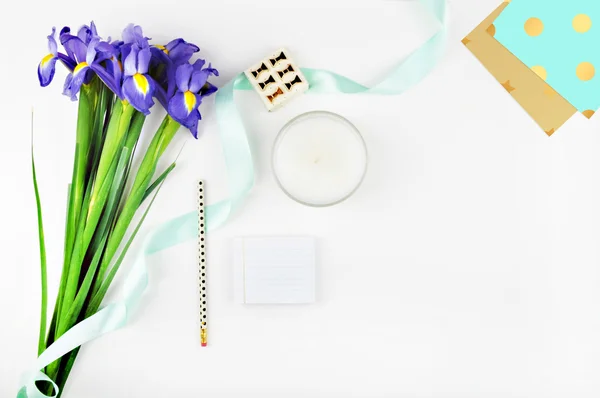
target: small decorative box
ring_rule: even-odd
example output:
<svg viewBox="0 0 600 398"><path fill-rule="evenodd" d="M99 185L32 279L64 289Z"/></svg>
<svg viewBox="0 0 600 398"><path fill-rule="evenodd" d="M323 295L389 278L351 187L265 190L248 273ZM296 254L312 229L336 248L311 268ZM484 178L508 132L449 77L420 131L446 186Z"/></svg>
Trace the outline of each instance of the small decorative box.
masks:
<svg viewBox="0 0 600 398"><path fill-rule="evenodd" d="M292 98L308 90L309 86L307 81L300 69L294 62L285 49L281 49L276 52L245 71L246 76L263 101L266 107L269 111L274 110Z"/></svg>

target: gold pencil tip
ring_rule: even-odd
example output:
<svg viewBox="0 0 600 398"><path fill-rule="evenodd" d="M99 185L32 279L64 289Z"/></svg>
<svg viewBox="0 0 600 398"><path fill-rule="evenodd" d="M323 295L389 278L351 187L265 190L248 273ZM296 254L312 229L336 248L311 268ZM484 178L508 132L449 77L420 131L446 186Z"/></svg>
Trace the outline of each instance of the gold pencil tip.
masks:
<svg viewBox="0 0 600 398"><path fill-rule="evenodd" d="M201 345L202 347L206 347L207 345L207 329L201 329L201 335L200 333L201 341Z"/></svg>

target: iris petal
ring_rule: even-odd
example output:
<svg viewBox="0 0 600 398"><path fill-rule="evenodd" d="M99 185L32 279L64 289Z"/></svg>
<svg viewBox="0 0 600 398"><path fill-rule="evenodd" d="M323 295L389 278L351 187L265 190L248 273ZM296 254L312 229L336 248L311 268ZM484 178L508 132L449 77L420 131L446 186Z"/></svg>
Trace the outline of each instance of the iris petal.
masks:
<svg viewBox="0 0 600 398"><path fill-rule="evenodd" d="M193 54L199 51L199 47L180 38L173 40L167 44L166 49L171 60L177 65L185 63L189 61Z"/></svg>
<svg viewBox="0 0 600 398"><path fill-rule="evenodd" d="M133 45L124 43L119 48L121 55L120 60L121 58L123 65L127 59L128 58L131 51L132 46Z"/></svg>
<svg viewBox="0 0 600 398"><path fill-rule="evenodd" d="M114 80L116 84L120 85L122 76L122 69L123 67L121 62L116 56L112 56L106 63L106 71ZM99 69L103 69L100 66Z"/></svg>
<svg viewBox="0 0 600 398"><path fill-rule="evenodd" d="M211 95L217 91L218 91L218 88L212 84L208 82L202 87L201 91L200 89L200 94L202 97Z"/></svg>
<svg viewBox="0 0 600 398"><path fill-rule="evenodd" d="M123 99L123 97L120 86L120 78L121 76L120 71L115 73L115 71L109 72L97 64L92 64L91 68L110 90L114 92L119 98ZM110 65L114 65L111 62ZM118 64L117 67L118 70Z"/></svg>
<svg viewBox="0 0 600 398"><path fill-rule="evenodd" d="M178 92L173 96L169 102L168 107L168 111L171 116L181 124L188 118L189 114L188 109L186 105L185 96L183 92Z"/></svg>
<svg viewBox="0 0 600 398"><path fill-rule="evenodd" d="M195 93L199 92L206 83L211 72L207 69L205 69L200 71L196 71L192 74L190 82L189 90L194 92Z"/></svg>
<svg viewBox="0 0 600 398"><path fill-rule="evenodd" d="M97 53L96 58L96 62L101 62L114 56L118 54L117 50L109 42L99 41L95 47Z"/></svg>
<svg viewBox="0 0 600 398"><path fill-rule="evenodd" d="M137 71L137 56L140 49L136 46L132 46L124 61L124 76L133 76Z"/></svg>
<svg viewBox="0 0 600 398"><path fill-rule="evenodd" d="M62 36L65 35L69 35L70 33L70 27L66 26L64 26L61 30L59 34L59 38L60 38L62 44Z"/></svg>
<svg viewBox="0 0 600 398"><path fill-rule="evenodd" d="M196 109L188 118L185 123L183 123L184 126L188 128L193 136L197 139L198 137L197 126L198 128L198 123L201 119L201 115L199 111Z"/></svg>
<svg viewBox="0 0 600 398"><path fill-rule="evenodd" d="M138 55L137 64L137 73L143 74L147 74L151 58L151 51L149 47L145 48L143 48L139 51Z"/></svg>
<svg viewBox="0 0 600 398"><path fill-rule="evenodd" d="M92 32L89 26L85 25L83 25L79 30L77 34L77 36L83 43L87 44L91 41L93 37Z"/></svg>
<svg viewBox="0 0 600 398"><path fill-rule="evenodd" d="M58 50L57 47L57 43L55 37L56 28L54 26L52 29L52 33L47 37L48 39L48 50L50 54L52 54L56 55Z"/></svg>
<svg viewBox="0 0 600 398"><path fill-rule="evenodd" d="M89 64L91 65L94 61L95 60L97 51L96 52L96 47L99 42L98 38L94 39L88 44L87 48L85 61Z"/></svg>
<svg viewBox="0 0 600 398"><path fill-rule="evenodd" d="M204 59L198 59L194 62L193 66L195 71L197 71L202 70L202 69L206 62Z"/></svg>
<svg viewBox="0 0 600 398"><path fill-rule="evenodd" d="M98 37L97 29L95 24L94 21L91 21L90 26L91 33L93 37Z"/></svg>
<svg viewBox="0 0 600 398"><path fill-rule="evenodd" d="M71 71L76 67L76 65L75 61L66 55L59 52L57 55L58 59Z"/></svg>
<svg viewBox="0 0 600 398"><path fill-rule="evenodd" d="M44 58L40 63L38 67L38 76L41 86L45 87L49 85L53 79L55 72L55 65L58 58L50 54Z"/></svg>
<svg viewBox="0 0 600 398"><path fill-rule="evenodd" d="M219 74L218 70L212 67L210 63L209 64L209 65L205 70L209 71L209 73L215 76L219 76Z"/></svg>
<svg viewBox="0 0 600 398"><path fill-rule="evenodd" d="M63 46L66 50L69 57L73 58L76 62L80 62L85 61L86 57L87 49L87 45L83 42L77 36L67 35L61 35L61 42Z"/></svg>
<svg viewBox="0 0 600 398"><path fill-rule="evenodd" d="M197 138L197 129L198 123L201 118L200 113L196 107L188 114L184 93L178 92L169 102L168 111L171 117L183 126L187 127L195 138ZM197 106L200 104L198 96L197 99Z"/></svg>
<svg viewBox="0 0 600 398"><path fill-rule="evenodd" d="M66 26L61 29L61 30L59 34L59 38L61 45L64 45L69 40L73 37L70 33L70 28ZM67 50L67 54L70 58L74 59L74 55L72 52L70 47L65 47L66 52Z"/></svg>
<svg viewBox="0 0 600 398"><path fill-rule="evenodd" d="M149 38L144 37L142 29L139 25L130 24L122 31L122 36L124 43L129 44L135 44L141 48L145 48L149 46L148 42Z"/></svg>
<svg viewBox="0 0 600 398"><path fill-rule="evenodd" d="M77 95L79 92L81 87L85 80L89 66L84 66L75 72L68 75L64 87L63 94L69 96L73 101L77 101Z"/></svg>
<svg viewBox="0 0 600 398"><path fill-rule="evenodd" d="M193 66L189 64L182 64L177 68L175 77L177 86L180 91L184 92L189 90L189 86L190 80L193 70Z"/></svg>
<svg viewBox="0 0 600 398"><path fill-rule="evenodd" d="M151 53L155 60L159 62L160 63L169 63L170 61L169 57L168 56L160 47L156 46L151 46L150 49Z"/></svg>
<svg viewBox="0 0 600 398"><path fill-rule="evenodd" d="M196 108L196 103L197 103L195 94L190 91L186 91L184 94L184 100L188 114L192 112L192 110Z"/></svg>
<svg viewBox="0 0 600 398"><path fill-rule="evenodd" d="M154 104L153 97L155 89L155 82L148 76L136 74L137 75L126 77L123 83L122 92L125 99L130 102L135 109L147 115L150 113L150 109Z"/></svg>

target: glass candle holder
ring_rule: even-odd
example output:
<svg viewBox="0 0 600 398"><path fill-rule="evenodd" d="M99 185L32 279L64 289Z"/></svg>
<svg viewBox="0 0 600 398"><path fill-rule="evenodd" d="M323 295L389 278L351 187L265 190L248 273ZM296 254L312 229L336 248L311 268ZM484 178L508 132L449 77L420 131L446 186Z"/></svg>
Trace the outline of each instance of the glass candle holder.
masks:
<svg viewBox="0 0 600 398"><path fill-rule="evenodd" d="M285 194L294 200L307 206L320 207L330 206L341 202L348 198L358 189L364 178L367 167L367 152L365 143L360 133L351 122L339 115L324 111L313 111L295 117L282 128L275 141L272 157L272 165L276 181Z"/></svg>

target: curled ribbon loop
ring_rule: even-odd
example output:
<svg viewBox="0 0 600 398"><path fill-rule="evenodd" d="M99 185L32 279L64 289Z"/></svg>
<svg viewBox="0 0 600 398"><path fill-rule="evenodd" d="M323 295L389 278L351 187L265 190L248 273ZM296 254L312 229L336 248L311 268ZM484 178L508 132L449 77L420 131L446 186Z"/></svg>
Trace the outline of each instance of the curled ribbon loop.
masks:
<svg viewBox="0 0 600 398"><path fill-rule="evenodd" d="M128 319L128 312L140 298L147 285L148 277L145 259L149 255L197 237L197 213L193 211L171 220L151 230L124 281L124 294L120 301L110 304L92 316L74 326L51 345L37 359L30 372L25 375L17 398L54 398L59 394L58 386L41 371L51 363L83 344L124 326ZM206 208L207 229L214 229L225 222L233 210L240 206L254 185L254 169L251 151L244 126L234 101L234 91L253 89L242 72L218 91L216 97L216 111L222 145L228 172L229 198ZM436 65L443 55L446 37L446 0L419 0L422 4L429 8L441 24L441 29L430 39L407 57L380 83L372 87L366 87L348 78L326 70L303 68L302 70L310 85L309 93L375 94L384 95L398 95L419 83ZM45 381L54 385L54 395L48 396L38 390L36 381Z"/></svg>

